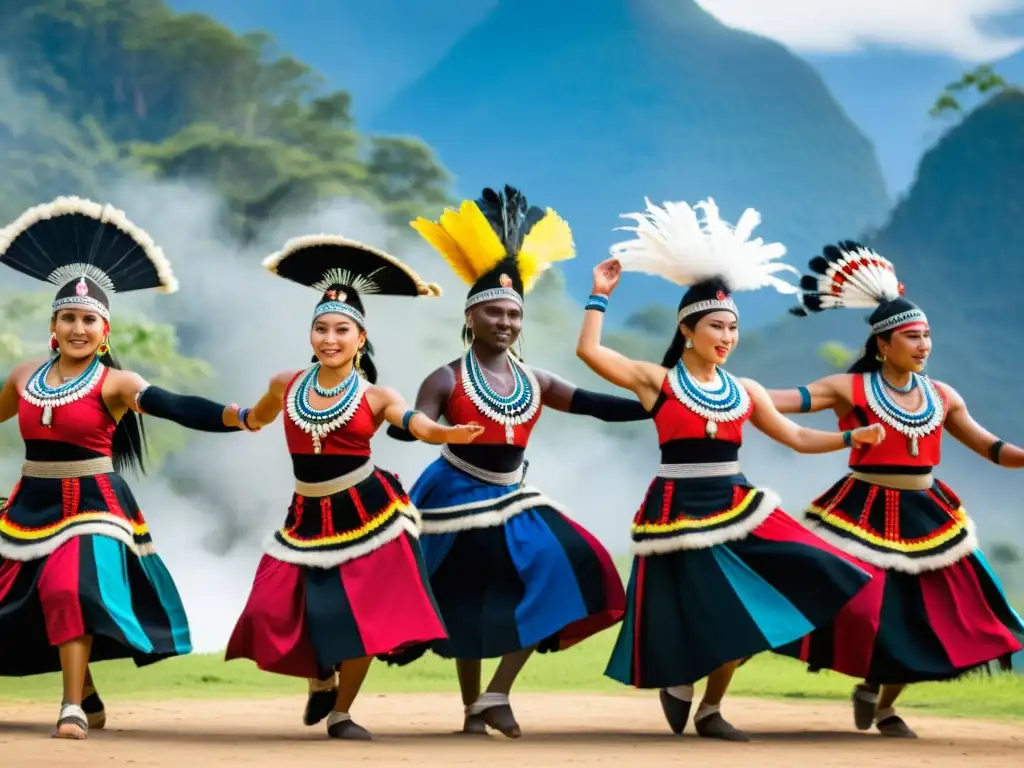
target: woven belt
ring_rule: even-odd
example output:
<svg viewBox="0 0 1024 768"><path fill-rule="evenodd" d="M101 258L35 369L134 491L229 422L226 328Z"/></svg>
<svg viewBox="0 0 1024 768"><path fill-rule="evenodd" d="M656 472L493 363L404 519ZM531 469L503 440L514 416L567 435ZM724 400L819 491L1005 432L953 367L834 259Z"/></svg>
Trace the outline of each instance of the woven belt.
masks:
<svg viewBox="0 0 1024 768"><path fill-rule="evenodd" d="M113 460L107 456L93 459L73 461L24 461L22 465L22 476L31 478L50 479L72 479L114 473Z"/></svg>
<svg viewBox="0 0 1024 768"><path fill-rule="evenodd" d="M866 483L890 489L908 491L923 491L928 490L934 485L934 479L931 473L923 475L886 474L868 473L863 473L852 471L851 476L856 479Z"/></svg>
<svg viewBox="0 0 1024 768"><path fill-rule="evenodd" d="M727 462L698 463L676 464L660 464L657 475L662 478L674 479L720 477L727 477L740 474L740 465L738 461L731 461Z"/></svg>
<svg viewBox="0 0 1024 768"><path fill-rule="evenodd" d="M526 466L526 461L518 469L508 472L494 472L476 466L455 455L446 444L441 447L441 456L450 464L457 469L485 483L500 486L508 486L521 484L525 476Z"/></svg>
<svg viewBox="0 0 1024 768"><path fill-rule="evenodd" d="M345 491L369 478L375 470L375 466L371 460L367 460L364 464L352 471L336 478L329 480L315 483L305 482L295 479L295 494L311 498L318 498L327 497Z"/></svg>

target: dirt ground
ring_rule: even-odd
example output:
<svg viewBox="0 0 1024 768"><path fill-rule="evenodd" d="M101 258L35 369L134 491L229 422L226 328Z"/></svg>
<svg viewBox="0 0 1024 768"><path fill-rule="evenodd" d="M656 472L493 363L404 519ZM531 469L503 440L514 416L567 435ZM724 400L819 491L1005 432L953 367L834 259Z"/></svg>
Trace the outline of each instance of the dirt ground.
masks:
<svg viewBox="0 0 1024 768"><path fill-rule="evenodd" d="M461 708L455 695L368 695L356 704L356 720L373 731L376 740L367 744L327 739L324 725L306 729L300 721L304 698L250 701L107 702L108 728L93 732L85 743L50 740L57 706L0 704L0 765L9 768L130 765L134 767L231 766L285 766L302 764L369 763L380 766L623 764L727 766L789 767L815 765L901 768L905 766L1020 766L1024 755L1024 725L928 717L911 712L906 716L921 738L915 741L892 740L853 730L849 706L842 703L798 703L729 699L724 714L755 737L751 744L731 744L695 738L689 725L683 739L667 734L656 696L610 696L579 694L519 694L512 701L525 735L520 739L456 735L451 732L461 726Z"/></svg>

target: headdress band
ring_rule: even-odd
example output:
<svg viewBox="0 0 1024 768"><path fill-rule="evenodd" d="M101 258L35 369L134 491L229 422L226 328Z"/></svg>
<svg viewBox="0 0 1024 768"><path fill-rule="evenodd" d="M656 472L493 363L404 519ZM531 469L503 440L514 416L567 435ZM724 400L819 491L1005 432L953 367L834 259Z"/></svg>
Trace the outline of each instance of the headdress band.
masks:
<svg viewBox="0 0 1024 768"><path fill-rule="evenodd" d="M109 308L100 301L90 296L87 282L84 276L81 276L75 290L75 296L71 296L55 299L52 304L51 310L54 315L63 308L72 307L83 307L98 314L108 322L110 321L110 315Z"/></svg>
<svg viewBox="0 0 1024 768"><path fill-rule="evenodd" d="M505 299L514 301L521 309L524 307L524 301L522 295L513 288L509 287L500 287L496 288L491 288L468 296L466 302L464 309L467 310L478 304L486 302Z"/></svg>
<svg viewBox="0 0 1024 768"><path fill-rule="evenodd" d="M360 327L365 329L365 320L364 315L351 305L340 301L331 300L318 304L314 312L312 322L315 323L318 318L326 314L340 314L349 317L355 321Z"/></svg>
<svg viewBox="0 0 1024 768"><path fill-rule="evenodd" d="M737 319L739 315L738 308L733 299L723 291L719 291L717 297L714 299L703 300L686 305L681 308L677 315L677 322L681 322L686 317L698 313L713 311L728 311L736 315Z"/></svg>
<svg viewBox="0 0 1024 768"><path fill-rule="evenodd" d="M904 311L880 321L872 325L872 333L875 335L895 330L905 325L920 323L927 325L927 319L925 313L921 310L916 308L910 310Z"/></svg>

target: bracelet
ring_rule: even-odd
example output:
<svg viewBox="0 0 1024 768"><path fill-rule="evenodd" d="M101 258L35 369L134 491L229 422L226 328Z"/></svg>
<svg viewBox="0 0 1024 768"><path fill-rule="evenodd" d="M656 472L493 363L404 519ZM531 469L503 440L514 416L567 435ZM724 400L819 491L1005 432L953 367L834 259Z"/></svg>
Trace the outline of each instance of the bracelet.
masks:
<svg viewBox="0 0 1024 768"><path fill-rule="evenodd" d="M989 450L989 455L991 460L994 464L999 465L999 456L1002 448L1005 443L1002 440L998 440L993 443Z"/></svg>
<svg viewBox="0 0 1024 768"><path fill-rule="evenodd" d="M591 294L587 300L584 307L585 311L593 309L601 312L605 312L609 303L609 297L601 294Z"/></svg>
<svg viewBox="0 0 1024 768"><path fill-rule="evenodd" d="M411 409L407 410L403 416L402 423L402 429L409 432L409 425L412 418L421 411Z"/></svg>
<svg viewBox="0 0 1024 768"><path fill-rule="evenodd" d="M848 430L842 433L843 444L847 447L852 447L852 431Z"/></svg>
<svg viewBox="0 0 1024 768"><path fill-rule="evenodd" d="M801 399L800 410L801 413L805 413L810 412L812 403L810 394L808 388L804 386L797 387L797 389Z"/></svg>
<svg viewBox="0 0 1024 768"><path fill-rule="evenodd" d="M237 414L241 429L247 431L251 431L247 423L247 417L251 409L247 407L239 410Z"/></svg>

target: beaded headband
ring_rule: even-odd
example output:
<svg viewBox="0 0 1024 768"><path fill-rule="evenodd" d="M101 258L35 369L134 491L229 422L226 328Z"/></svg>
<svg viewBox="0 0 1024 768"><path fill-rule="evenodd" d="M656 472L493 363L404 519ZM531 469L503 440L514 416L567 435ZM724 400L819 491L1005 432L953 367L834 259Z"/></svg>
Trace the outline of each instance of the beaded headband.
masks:
<svg viewBox="0 0 1024 768"><path fill-rule="evenodd" d="M681 322L686 317L697 313L709 311L728 311L736 315L737 319L739 315L738 308L732 298L726 295L723 291L719 291L717 299L702 300L685 306L680 309L677 315L677 322Z"/></svg>
<svg viewBox="0 0 1024 768"><path fill-rule="evenodd" d="M897 329L897 328L911 324L920 323L927 325L927 319L925 313L919 309L913 309L902 312L880 321L872 325L872 333L876 335Z"/></svg>
<svg viewBox="0 0 1024 768"><path fill-rule="evenodd" d="M361 328L365 328L365 320L364 315L351 305L340 301L332 300L317 305L311 323L315 323L318 318L326 314L340 314L348 317L354 320Z"/></svg>
<svg viewBox="0 0 1024 768"><path fill-rule="evenodd" d="M464 309L467 310L476 305L482 303L497 300L506 299L514 301L521 309L524 308L524 301L522 295L512 287L499 287L485 290L467 297Z"/></svg>

